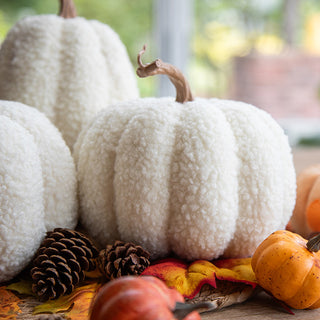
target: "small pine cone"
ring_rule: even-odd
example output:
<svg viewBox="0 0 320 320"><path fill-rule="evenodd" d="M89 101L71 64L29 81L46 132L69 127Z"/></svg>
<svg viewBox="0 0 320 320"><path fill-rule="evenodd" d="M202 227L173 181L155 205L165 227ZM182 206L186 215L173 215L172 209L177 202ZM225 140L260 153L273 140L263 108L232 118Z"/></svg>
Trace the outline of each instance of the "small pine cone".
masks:
<svg viewBox="0 0 320 320"><path fill-rule="evenodd" d="M132 243L128 243L121 241L115 241L114 245L108 245L106 249L100 251L98 259L98 266L100 270L107 278L111 280L125 275L138 275L142 273L150 264L149 257L150 259L150 254L140 246Z"/></svg>
<svg viewBox="0 0 320 320"><path fill-rule="evenodd" d="M31 270L31 275L33 283L32 288L33 292L42 300L55 299L63 295L71 293L76 285L85 279L85 271L92 271L96 268L95 260L98 256L99 252L89 239L81 233L73 230L57 228L52 231L48 232L40 247L37 252L33 261L33 267Z"/></svg>

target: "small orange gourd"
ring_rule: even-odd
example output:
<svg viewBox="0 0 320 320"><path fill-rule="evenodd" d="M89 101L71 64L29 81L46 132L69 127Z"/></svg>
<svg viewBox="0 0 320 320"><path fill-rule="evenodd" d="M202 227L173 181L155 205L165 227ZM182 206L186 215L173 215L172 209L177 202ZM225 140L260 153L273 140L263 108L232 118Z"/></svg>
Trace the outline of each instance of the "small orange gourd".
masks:
<svg viewBox="0 0 320 320"><path fill-rule="evenodd" d="M281 230L273 233L261 243L255 252L252 258L252 267L259 285L269 292L276 298L284 302L291 307L297 309L304 309L308 308L313 309L320 307L320 253L319 249L320 243L320 234L314 237L308 241L299 235L286 230Z"/></svg>
<svg viewBox="0 0 320 320"><path fill-rule="evenodd" d="M162 281L155 277L151 276L144 276L140 277L130 276L125 276L111 281L102 287L95 298L91 309L90 320L159 320L200 320L200 314L194 310L205 307L206 308L211 307L211 303L185 304L183 296L175 289L168 288Z"/></svg>
<svg viewBox="0 0 320 320"><path fill-rule="evenodd" d="M308 238L312 233L316 232L320 232L320 164L316 164L306 168L298 175L297 180L297 194L295 207L290 221L290 227L294 232L298 233L304 237Z"/></svg>

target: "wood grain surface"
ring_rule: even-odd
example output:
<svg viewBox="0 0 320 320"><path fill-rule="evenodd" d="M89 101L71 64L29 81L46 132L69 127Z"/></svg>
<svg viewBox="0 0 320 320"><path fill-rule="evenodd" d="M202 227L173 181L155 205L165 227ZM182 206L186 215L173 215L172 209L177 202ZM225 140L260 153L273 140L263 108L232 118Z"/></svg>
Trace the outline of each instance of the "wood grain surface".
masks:
<svg viewBox="0 0 320 320"><path fill-rule="evenodd" d="M201 315L201 320L241 320L270 320L284 320L288 319L295 320L313 320L320 319L320 309L314 310L292 310L294 315L290 314L283 308L271 297L264 293L260 293L260 294L244 303L232 306L226 308Z"/></svg>

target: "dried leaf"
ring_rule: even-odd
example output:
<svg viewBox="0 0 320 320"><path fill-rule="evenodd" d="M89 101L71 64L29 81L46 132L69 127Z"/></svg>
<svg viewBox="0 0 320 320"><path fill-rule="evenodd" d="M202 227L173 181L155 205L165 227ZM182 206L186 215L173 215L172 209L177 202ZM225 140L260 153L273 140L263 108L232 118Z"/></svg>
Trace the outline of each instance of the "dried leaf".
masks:
<svg viewBox="0 0 320 320"><path fill-rule="evenodd" d="M10 319L16 319L17 314L22 312L18 304L22 301L15 295L15 294L10 291L6 290L5 286L1 287L0 288L0 318L5 320Z"/></svg>
<svg viewBox="0 0 320 320"><path fill-rule="evenodd" d="M235 283L228 281L224 281L224 283L219 283L216 289L207 284L203 285L201 289L197 295L192 299L185 299L190 303L208 302L209 301L214 305L209 311L223 308L234 304L241 303L245 301L251 297L254 293L256 289L251 286L241 283Z"/></svg>
<svg viewBox="0 0 320 320"><path fill-rule="evenodd" d="M55 300L50 300L40 305L35 307L33 314L48 313L64 313L67 318L73 320L87 320L88 318L89 310L92 300L94 297L101 284L96 282L94 282L87 285L80 287L76 288L70 295L63 296Z"/></svg>
<svg viewBox="0 0 320 320"><path fill-rule="evenodd" d="M165 281L168 286L176 288L185 298L192 299L199 293L203 285L207 284L214 288L217 288L217 284L216 279L223 280L227 280L233 282L237 282L249 285L254 289L257 285L253 271L251 267L251 258L246 259L236 259L218 260L213 263L205 260L198 260L190 264L178 259L166 259L152 265L145 270L141 275L153 275Z"/></svg>
<svg viewBox="0 0 320 320"><path fill-rule="evenodd" d="M32 296L36 295L32 292L32 281L30 280L20 280L20 281L13 283L7 286L6 288L9 290L15 291L19 293L19 294L23 294Z"/></svg>

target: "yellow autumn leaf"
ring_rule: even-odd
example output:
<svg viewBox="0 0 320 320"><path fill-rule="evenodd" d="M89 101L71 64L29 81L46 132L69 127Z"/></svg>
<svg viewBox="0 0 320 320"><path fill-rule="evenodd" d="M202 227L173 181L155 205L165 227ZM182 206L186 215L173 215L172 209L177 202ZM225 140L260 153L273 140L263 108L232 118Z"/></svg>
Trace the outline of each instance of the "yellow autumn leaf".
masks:
<svg viewBox="0 0 320 320"><path fill-rule="evenodd" d="M163 280L170 287L174 287L186 298L193 299L200 290L204 283L216 288L216 279L234 282L239 282L250 285L254 288L257 285L253 271L251 267L251 258L245 259L230 259L213 261L213 263L205 260L198 260L190 264L184 261L176 259L167 259L158 262L145 269L142 275L148 275L155 276Z"/></svg>
<svg viewBox="0 0 320 320"><path fill-rule="evenodd" d="M96 282L94 282L77 288L69 295L63 296L55 300L50 300L34 308L33 314L48 313L64 313L68 319L75 320L87 320L91 303L98 289L100 288L101 284Z"/></svg>

